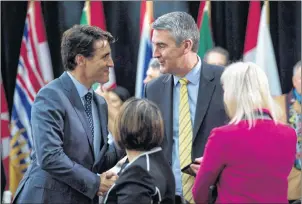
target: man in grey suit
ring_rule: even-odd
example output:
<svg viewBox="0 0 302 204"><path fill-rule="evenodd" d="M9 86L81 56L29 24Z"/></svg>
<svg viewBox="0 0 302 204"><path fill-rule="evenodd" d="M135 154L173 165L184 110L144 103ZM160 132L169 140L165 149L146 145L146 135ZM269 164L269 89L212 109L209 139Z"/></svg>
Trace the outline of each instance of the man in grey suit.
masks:
<svg viewBox="0 0 302 204"><path fill-rule="evenodd" d="M197 53L199 45L200 34L194 19L188 14L184 12L171 12L160 17L152 24L153 30L152 43L154 48L153 53L153 57L158 59L160 64L160 70L163 75L145 85L145 97L158 105L163 115L165 128L165 138L162 144L163 149L168 160L173 170L176 181L176 203L193 202L191 191L194 180L194 176L198 170L207 140L211 130L215 127L223 125L227 122L227 117L224 109L223 98L223 91L220 82L220 77L223 71L223 67L208 64L200 59Z"/></svg>
<svg viewBox="0 0 302 204"><path fill-rule="evenodd" d="M104 98L94 93L91 87L95 82L106 83L109 79L109 68L113 66L110 45L114 40L111 34L96 27L85 25L76 25L63 34L61 49L62 60L66 71L59 77L42 88L37 95L32 107L31 118L33 146L31 157L32 161L17 189L14 202L19 203L98 203L98 195L104 195L118 177L107 170L115 165L123 152L106 143L108 132L107 128L108 114L107 105Z"/></svg>

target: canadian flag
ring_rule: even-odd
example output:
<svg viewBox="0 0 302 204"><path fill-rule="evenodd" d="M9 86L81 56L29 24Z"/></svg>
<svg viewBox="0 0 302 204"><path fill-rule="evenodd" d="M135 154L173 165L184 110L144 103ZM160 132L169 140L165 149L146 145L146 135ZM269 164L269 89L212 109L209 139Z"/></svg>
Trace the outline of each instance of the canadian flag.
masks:
<svg viewBox="0 0 302 204"><path fill-rule="evenodd" d="M53 80L54 77L49 48L46 35L43 18L42 13L41 2L39 1L29 1L29 6L27 14L27 19L31 18L32 22L30 29L32 29L33 38L33 42L36 47L37 60L39 65L38 65L40 69L44 83L47 83Z"/></svg>
<svg viewBox="0 0 302 204"><path fill-rule="evenodd" d="M268 78L271 93L273 96L282 95L279 76L273 46L269 29L268 15L269 15L268 8L269 10L269 5L267 1L264 4L261 12L261 6L260 1L250 1L248 20L246 31L244 51L243 61L248 62L254 62L264 70Z"/></svg>

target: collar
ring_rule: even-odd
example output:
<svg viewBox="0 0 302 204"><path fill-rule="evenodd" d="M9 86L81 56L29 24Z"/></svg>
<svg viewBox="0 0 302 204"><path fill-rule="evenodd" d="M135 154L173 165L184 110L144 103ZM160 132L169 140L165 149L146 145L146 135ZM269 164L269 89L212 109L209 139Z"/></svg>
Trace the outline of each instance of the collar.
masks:
<svg viewBox="0 0 302 204"><path fill-rule="evenodd" d="M185 78L191 83L195 85L197 84L199 80L200 74L199 75L201 68L201 60L199 56L197 54L198 62L195 66L194 66L190 72L185 75ZM179 81L182 78L174 75L173 74L174 80L174 86L176 86Z"/></svg>
<svg viewBox="0 0 302 204"><path fill-rule="evenodd" d="M124 169L122 171L123 173L125 169L126 169L132 164L139 158L143 156L151 154L162 150L162 148L160 147L156 147L152 149L139 155L132 160L132 161L128 163Z"/></svg>
<svg viewBox="0 0 302 204"><path fill-rule="evenodd" d="M82 84L74 77L72 75L70 72L67 72L67 73L73 82L75 86L80 97L82 98L89 92L93 94L93 90L92 88L88 89Z"/></svg>
<svg viewBox="0 0 302 204"><path fill-rule="evenodd" d="M266 108L261 108L263 109L258 109L257 111L258 115L266 115L270 117L271 119L272 117L270 110Z"/></svg>
<svg viewBox="0 0 302 204"><path fill-rule="evenodd" d="M269 119L273 119L273 118L269 109L265 108L261 108L259 109L255 109L254 111L255 115L255 119L259 119L260 118L265 119L263 118ZM243 119L246 120L247 120L247 118L244 114Z"/></svg>

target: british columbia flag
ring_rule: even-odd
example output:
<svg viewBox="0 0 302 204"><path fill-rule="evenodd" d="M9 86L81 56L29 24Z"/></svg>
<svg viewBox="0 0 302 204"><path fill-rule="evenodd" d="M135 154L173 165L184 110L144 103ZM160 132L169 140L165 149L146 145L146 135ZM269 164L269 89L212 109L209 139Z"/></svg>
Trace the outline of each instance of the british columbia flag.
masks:
<svg viewBox="0 0 302 204"><path fill-rule="evenodd" d="M14 194L19 183L27 169L30 162L30 153L33 145L32 141L30 121L31 121L31 108L36 95L42 86L53 79L53 71L51 63L48 45L45 32L44 24L41 7L41 2L37 1L29 1L22 40L21 44L19 60L17 72L16 83L14 94L14 101L12 110L10 130L11 134L10 143L10 191Z"/></svg>

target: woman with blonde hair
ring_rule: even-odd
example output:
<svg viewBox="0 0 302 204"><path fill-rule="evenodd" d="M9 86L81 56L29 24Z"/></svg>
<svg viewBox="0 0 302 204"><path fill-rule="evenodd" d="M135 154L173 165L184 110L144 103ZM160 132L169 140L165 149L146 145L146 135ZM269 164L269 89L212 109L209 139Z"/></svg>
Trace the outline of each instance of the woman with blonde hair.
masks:
<svg viewBox="0 0 302 204"><path fill-rule="evenodd" d="M216 201L218 203L287 203L287 179L293 163L295 159L296 135L295 130L284 124L278 122L280 113L278 107L271 96L267 77L264 71L254 63L236 62L227 67L221 77L221 81L224 91L224 100L226 111L230 119L229 124L212 130L207 142L202 161L192 190L194 199L196 203L208 203L210 198L209 193L209 189L216 185L218 195Z"/></svg>

